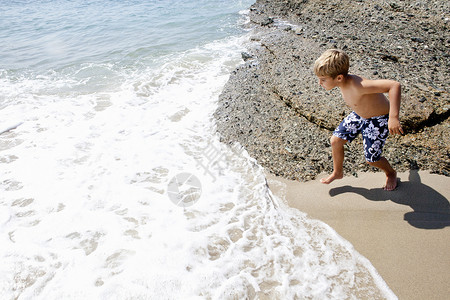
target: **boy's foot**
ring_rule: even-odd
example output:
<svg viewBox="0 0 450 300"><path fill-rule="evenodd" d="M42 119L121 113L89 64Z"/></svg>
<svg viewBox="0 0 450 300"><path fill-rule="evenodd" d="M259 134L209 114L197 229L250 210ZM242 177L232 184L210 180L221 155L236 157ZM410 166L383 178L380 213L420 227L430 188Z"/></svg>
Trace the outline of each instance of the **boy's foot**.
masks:
<svg viewBox="0 0 450 300"><path fill-rule="evenodd" d="M332 173L329 177L325 178L322 178L320 181L321 183L328 184L335 180L336 179L341 179L343 178L343 174L338 174Z"/></svg>
<svg viewBox="0 0 450 300"><path fill-rule="evenodd" d="M387 175L386 182L385 186L383 188L384 190L391 191L396 189L397 187L397 174L395 171L393 174L389 175Z"/></svg>

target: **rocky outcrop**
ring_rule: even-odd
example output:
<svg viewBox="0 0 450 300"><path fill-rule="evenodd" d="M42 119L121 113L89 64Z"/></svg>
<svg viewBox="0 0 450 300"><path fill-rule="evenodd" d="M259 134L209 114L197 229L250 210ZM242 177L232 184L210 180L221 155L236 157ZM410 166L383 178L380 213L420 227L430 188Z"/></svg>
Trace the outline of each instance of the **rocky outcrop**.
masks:
<svg viewBox="0 0 450 300"><path fill-rule="evenodd" d="M232 73L219 99L219 105L215 114L218 130L225 142L239 141L259 163L273 173L291 179L305 180L313 179L318 173L332 171L331 152L329 141L332 131L349 112L338 91L325 92L318 84L312 69L315 59L325 50L331 48L345 49L351 59L350 72L374 79L385 78L398 80L402 85L401 123L406 132L405 136L390 136L386 144L384 154L395 168L401 171L410 168L419 168L446 175L450 174L450 105L449 100L450 62L449 55L450 41L448 13L450 8L447 1L413 1L295 0L258 0L250 9L252 31L251 46L243 56L245 62ZM362 140L358 139L346 147L345 171L349 174L361 170L370 170L362 154Z"/></svg>

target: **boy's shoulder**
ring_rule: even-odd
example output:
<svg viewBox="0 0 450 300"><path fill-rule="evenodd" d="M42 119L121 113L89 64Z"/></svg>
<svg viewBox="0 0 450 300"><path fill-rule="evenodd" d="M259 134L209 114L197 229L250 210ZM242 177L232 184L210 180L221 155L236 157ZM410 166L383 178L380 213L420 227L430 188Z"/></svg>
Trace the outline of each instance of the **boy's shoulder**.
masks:
<svg viewBox="0 0 450 300"><path fill-rule="evenodd" d="M360 76L353 74L348 74L345 78L345 83L342 88L347 89L351 88L352 89L357 89L363 86L362 85L362 84L366 79Z"/></svg>
<svg viewBox="0 0 450 300"><path fill-rule="evenodd" d="M347 82L350 83L357 84L362 82L367 79L361 76L354 74L348 74L346 78Z"/></svg>
<svg viewBox="0 0 450 300"><path fill-rule="evenodd" d="M369 79L358 75L352 74L348 74L347 78L346 79L346 83L349 87L359 89L363 89L367 87L375 84L376 85L377 83L383 81L379 79Z"/></svg>
<svg viewBox="0 0 450 300"><path fill-rule="evenodd" d="M393 87L400 86L399 82L393 80L383 79L368 79L361 76L355 75L350 73L346 78L345 83L340 87L348 92L359 94L381 94L389 92Z"/></svg>
<svg viewBox="0 0 450 300"><path fill-rule="evenodd" d="M342 92L348 95L352 95L352 97L358 97L367 94L378 93L374 91L370 88L374 85L374 81L370 79L365 78L361 76L353 74L348 74L346 78L345 84L341 86L341 88Z"/></svg>

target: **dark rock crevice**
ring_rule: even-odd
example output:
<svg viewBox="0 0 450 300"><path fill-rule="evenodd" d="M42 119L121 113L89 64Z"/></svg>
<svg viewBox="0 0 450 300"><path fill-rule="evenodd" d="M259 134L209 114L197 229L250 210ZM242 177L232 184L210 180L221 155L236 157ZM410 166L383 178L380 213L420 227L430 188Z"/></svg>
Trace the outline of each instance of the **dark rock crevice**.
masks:
<svg viewBox="0 0 450 300"><path fill-rule="evenodd" d="M280 100L283 103L290 109L292 110L301 117L302 117L311 123L321 128L332 132L335 128L328 125L325 121L325 120L317 118L318 117L312 114L306 114L301 110L296 107L292 106L294 105L291 99L287 98L286 98L282 95L275 89L271 90Z"/></svg>
<svg viewBox="0 0 450 300"><path fill-rule="evenodd" d="M450 110L448 110L441 113L436 113L438 112L434 111L430 114L426 120L424 120L416 122L415 123L413 119L406 120L408 121L403 121L403 126L407 129L409 133L417 133L422 132L424 128L428 127L432 127L437 125L442 124L447 122L450 116Z"/></svg>

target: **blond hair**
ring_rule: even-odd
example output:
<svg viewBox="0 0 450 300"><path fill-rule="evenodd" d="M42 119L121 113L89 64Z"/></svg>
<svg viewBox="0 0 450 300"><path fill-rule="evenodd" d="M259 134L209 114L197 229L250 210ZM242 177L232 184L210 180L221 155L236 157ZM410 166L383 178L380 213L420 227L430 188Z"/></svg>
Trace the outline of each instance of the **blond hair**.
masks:
<svg viewBox="0 0 450 300"><path fill-rule="evenodd" d="M341 74L345 76L348 74L349 64L349 57L344 51L336 49L329 49L322 54L314 63L314 71L317 76L328 76L334 79Z"/></svg>

